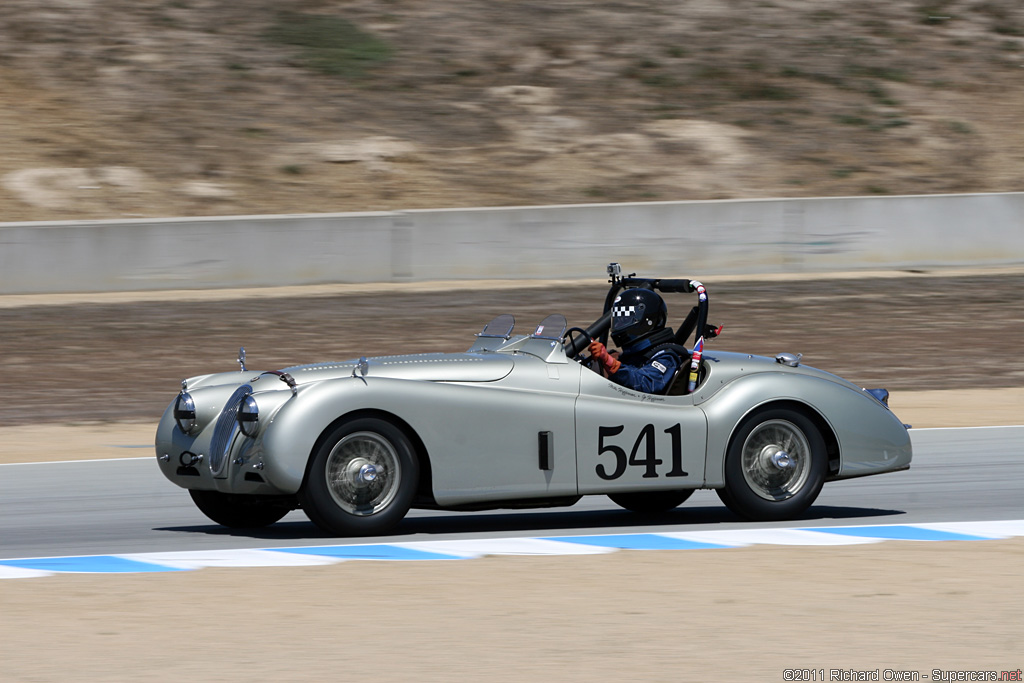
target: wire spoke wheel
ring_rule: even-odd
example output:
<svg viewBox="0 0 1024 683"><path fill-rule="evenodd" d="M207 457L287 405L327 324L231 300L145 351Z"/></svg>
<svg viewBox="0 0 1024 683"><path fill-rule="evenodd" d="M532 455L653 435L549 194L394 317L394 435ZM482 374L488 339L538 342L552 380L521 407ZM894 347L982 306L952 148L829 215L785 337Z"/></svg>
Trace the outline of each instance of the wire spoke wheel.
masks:
<svg viewBox="0 0 1024 683"><path fill-rule="evenodd" d="M342 536L386 534L402 520L410 508L419 482L419 461L409 437L393 422L377 417L356 417L348 420L340 420L323 434L312 454L306 479L298 495L303 510L312 521L325 531Z"/></svg>
<svg viewBox="0 0 1024 683"><path fill-rule="evenodd" d="M771 420L760 424L747 436L742 447L742 470L744 478L754 493L767 500L776 501L788 499L799 492L807 484L812 453L810 445L804 433L792 423L785 420Z"/></svg>
<svg viewBox="0 0 1024 683"><path fill-rule="evenodd" d="M346 436L338 442L327 457L325 475L331 497L341 509L353 515L362 516L372 515L384 509L394 500L401 482L401 472L398 455L393 445L380 435L372 432L357 432Z"/></svg>
<svg viewBox="0 0 1024 683"><path fill-rule="evenodd" d="M817 498L826 477L828 455L825 440L819 427L804 411L781 406L759 409L742 421L731 439L724 464L725 487L717 489L718 496L735 513L743 518L758 521L791 519L803 513Z"/></svg>

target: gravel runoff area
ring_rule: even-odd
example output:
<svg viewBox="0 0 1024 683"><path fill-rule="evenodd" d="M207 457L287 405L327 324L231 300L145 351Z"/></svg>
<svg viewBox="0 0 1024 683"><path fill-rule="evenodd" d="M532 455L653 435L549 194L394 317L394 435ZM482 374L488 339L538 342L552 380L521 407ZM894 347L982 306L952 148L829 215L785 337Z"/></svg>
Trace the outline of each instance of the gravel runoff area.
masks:
<svg viewBox="0 0 1024 683"><path fill-rule="evenodd" d="M909 671L908 680L972 680L956 672L1016 671L1023 665L1024 539L986 542L900 543L832 548L758 547L742 549L636 552L580 557L496 557L470 561L411 563L354 562L324 567L285 569L218 569L155 575L70 575L0 582L0 679L13 681L262 680L321 681L329 676L378 681L786 681L788 669L826 680L858 680L856 671L885 681ZM0 302L9 392L0 412L0 462L134 455L151 437L157 414L174 395L179 377L232 365L238 343L246 343L253 366L275 367L301 361L403 351L459 350L491 313L508 310L530 325L556 309L583 323L599 311L603 289L597 284L490 290L336 292L219 298L189 295L189 302L104 296L91 303ZM1024 308L1019 293L1024 275L971 275L813 281L709 282L714 322L727 326L712 348L804 352L808 362L866 385L886 385L901 419L924 426L1021 423L1024 382Z"/></svg>

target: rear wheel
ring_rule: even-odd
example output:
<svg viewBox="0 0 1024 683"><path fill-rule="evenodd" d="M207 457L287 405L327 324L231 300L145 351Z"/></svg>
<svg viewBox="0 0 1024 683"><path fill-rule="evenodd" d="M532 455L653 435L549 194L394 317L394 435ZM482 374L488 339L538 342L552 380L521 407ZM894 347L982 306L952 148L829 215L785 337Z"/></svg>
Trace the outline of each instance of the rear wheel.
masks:
<svg viewBox="0 0 1024 683"><path fill-rule="evenodd" d="M247 496L223 493L218 491L189 490L190 496L200 511L213 521L230 528L261 528L277 522L287 514L294 506L281 501L271 500L255 496Z"/></svg>
<svg viewBox="0 0 1024 683"><path fill-rule="evenodd" d="M377 418L359 418L343 423L328 434L314 454L300 498L307 516L322 529L337 535L367 535L383 533L397 525L409 510L416 490L419 473L418 461L412 446L405 434L391 422Z"/></svg>
<svg viewBox="0 0 1024 683"><path fill-rule="evenodd" d="M654 514L668 511L677 507L687 500L693 493L692 489L681 490L640 492L609 494L609 498L620 507L634 512L646 514Z"/></svg>
<svg viewBox="0 0 1024 683"><path fill-rule="evenodd" d="M800 412L785 407L758 411L743 422L731 441L725 463L725 488L718 490L719 497L734 513L751 520L761 521L788 519L803 513L816 499L824 482L827 465L827 454L824 440L815 424Z"/></svg>

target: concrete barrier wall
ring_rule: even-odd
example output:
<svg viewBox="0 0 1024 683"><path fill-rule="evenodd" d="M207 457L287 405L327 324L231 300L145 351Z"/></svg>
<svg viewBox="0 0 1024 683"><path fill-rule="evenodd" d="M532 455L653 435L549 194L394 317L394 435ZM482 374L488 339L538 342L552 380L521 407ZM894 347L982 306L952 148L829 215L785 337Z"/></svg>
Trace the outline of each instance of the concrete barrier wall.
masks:
<svg viewBox="0 0 1024 683"><path fill-rule="evenodd" d="M0 294L272 286L343 282L381 282L459 279L599 278L607 262L620 261L627 270L664 276L706 277L716 275L1024 264L1024 193L999 194L674 202L305 215L90 222L0 223Z"/></svg>

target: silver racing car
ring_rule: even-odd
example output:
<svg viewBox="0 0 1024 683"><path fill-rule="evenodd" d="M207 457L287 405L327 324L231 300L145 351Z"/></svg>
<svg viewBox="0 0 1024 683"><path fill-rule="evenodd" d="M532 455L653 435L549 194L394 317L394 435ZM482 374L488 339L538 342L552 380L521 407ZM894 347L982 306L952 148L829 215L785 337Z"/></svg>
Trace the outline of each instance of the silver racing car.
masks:
<svg viewBox="0 0 1024 683"><path fill-rule="evenodd" d="M217 524L242 528L267 526L299 507L321 528L335 535L377 535L397 526L411 507L453 510L568 506L586 495L607 495L619 506L641 513L661 513L682 504L695 489L714 488L730 510L751 521L797 517L814 502L825 482L907 469L913 457L907 427L889 410L884 389L866 390L836 376L801 364L799 355L781 354L773 358L703 348L720 331L708 323L709 292L699 281L625 277L616 263L609 266L610 286L602 315L586 329L568 327L564 315L550 315L526 334L516 334L512 315L500 315L486 325L466 352L364 358L259 372L246 369L244 349L239 352L240 370L188 378L161 418L156 435L156 458L165 477L188 491L198 508ZM668 341L683 359L663 390L653 394L628 388L607 377L587 356L592 340L607 341L617 295L630 288L697 295L697 303Z"/></svg>

